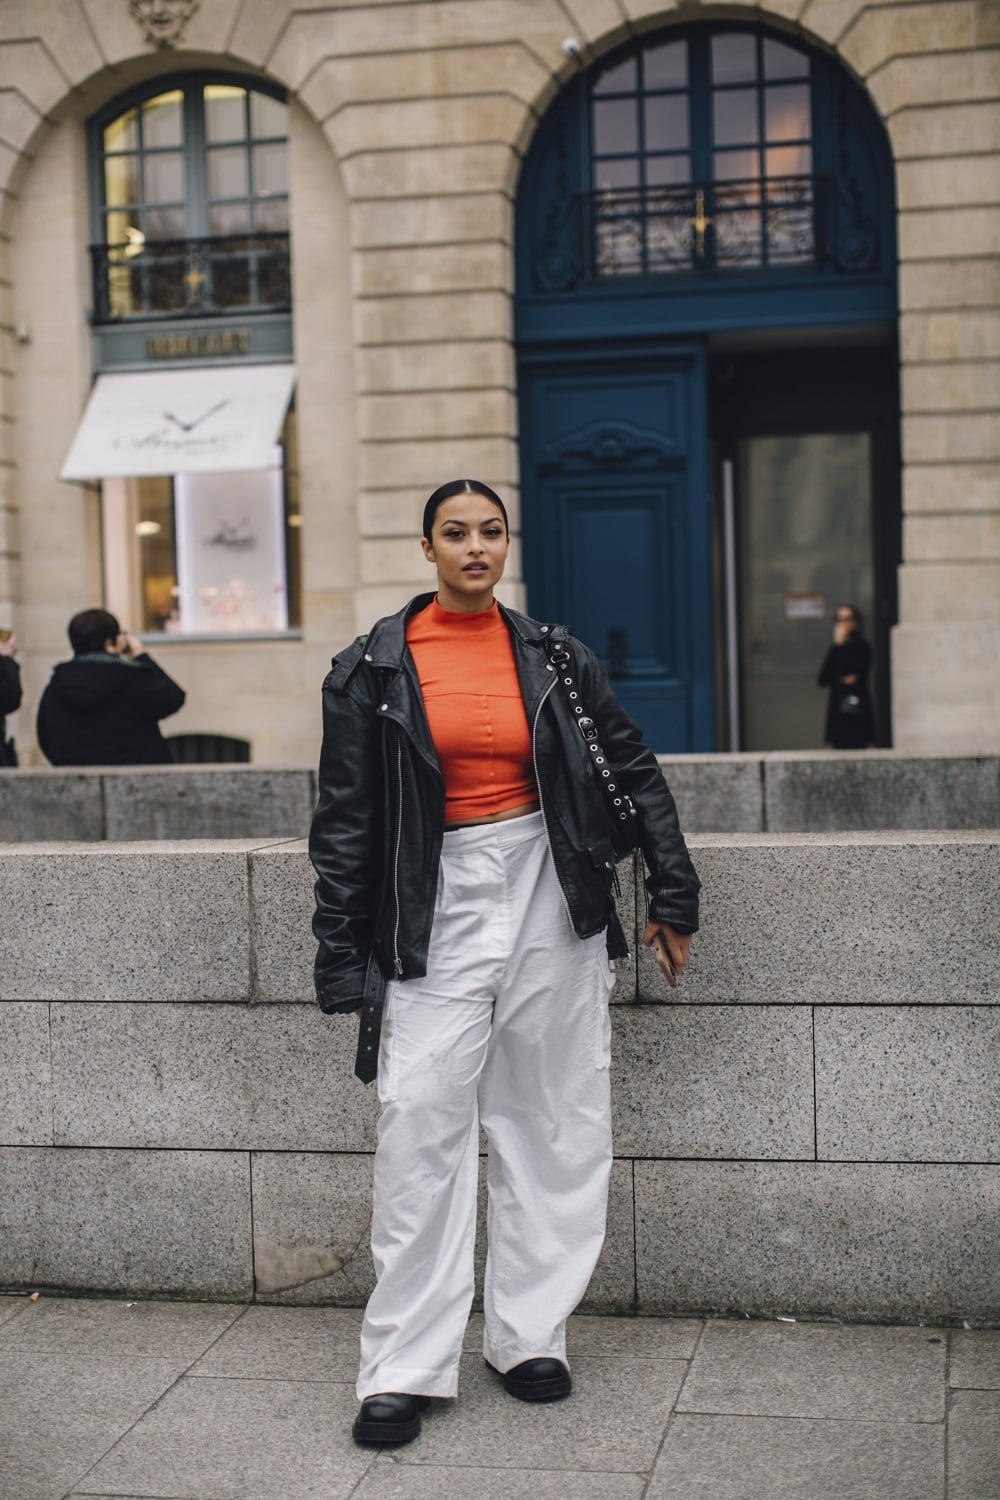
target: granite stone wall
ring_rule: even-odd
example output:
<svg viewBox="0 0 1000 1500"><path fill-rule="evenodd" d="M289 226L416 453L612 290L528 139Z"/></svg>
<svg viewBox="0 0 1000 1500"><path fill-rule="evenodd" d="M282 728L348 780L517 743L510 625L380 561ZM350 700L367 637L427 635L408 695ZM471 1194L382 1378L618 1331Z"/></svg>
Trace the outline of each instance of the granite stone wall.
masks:
<svg viewBox="0 0 1000 1500"><path fill-rule="evenodd" d="M661 756L661 764L677 801L682 827L695 832L805 832L843 829L997 828L1000 824L1000 756L914 755L886 750L842 753L828 751ZM0 772L0 842L302 836L307 832L317 789L312 771L227 765L79 770L31 769Z"/></svg>
<svg viewBox="0 0 1000 1500"><path fill-rule="evenodd" d="M1000 833L956 830L876 833L706 833L690 838L704 886L704 924L681 988L669 993L645 951L620 973L613 999L615 1159L607 1244L587 1297L591 1309L1000 1321L1000 1107L994 1082L1000 1034L996 899ZM256 839L0 846L0 1234L0 1286L351 1305L363 1302L373 1277L367 1242L376 1101L352 1076L354 1021L323 1016L311 1001L311 875L303 841ZM645 920L630 866L623 867L623 914L632 927Z"/></svg>

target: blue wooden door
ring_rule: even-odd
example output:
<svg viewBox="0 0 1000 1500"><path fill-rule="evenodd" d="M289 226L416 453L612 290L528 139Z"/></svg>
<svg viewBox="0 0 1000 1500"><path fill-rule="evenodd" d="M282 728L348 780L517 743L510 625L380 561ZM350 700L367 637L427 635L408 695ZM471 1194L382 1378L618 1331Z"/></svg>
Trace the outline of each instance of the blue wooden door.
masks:
<svg viewBox="0 0 1000 1500"><path fill-rule="evenodd" d="M574 358L526 358L521 366L523 523L524 557L529 609L537 617L564 623L593 648L611 674L621 703L641 724L648 742L660 753L715 749L714 659L710 511L707 492L705 371L702 348L688 346L640 356L596 356L591 349Z"/></svg>

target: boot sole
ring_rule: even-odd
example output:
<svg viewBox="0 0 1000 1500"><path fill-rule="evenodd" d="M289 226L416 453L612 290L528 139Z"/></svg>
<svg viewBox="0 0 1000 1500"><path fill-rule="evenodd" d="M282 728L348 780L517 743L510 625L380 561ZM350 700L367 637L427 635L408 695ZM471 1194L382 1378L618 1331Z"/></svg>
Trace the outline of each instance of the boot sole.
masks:
<svg viewBox="0 0 1000 1500"><path fill-rule="evenodd" d="M543 1380L525 1381L514 1376L497 1371L487 1362L489 1368L499 1375L506 1391L517 1399L526 1402L550 1402L566 1398L572 1393L572 1381L569 1373Z"/></svg>

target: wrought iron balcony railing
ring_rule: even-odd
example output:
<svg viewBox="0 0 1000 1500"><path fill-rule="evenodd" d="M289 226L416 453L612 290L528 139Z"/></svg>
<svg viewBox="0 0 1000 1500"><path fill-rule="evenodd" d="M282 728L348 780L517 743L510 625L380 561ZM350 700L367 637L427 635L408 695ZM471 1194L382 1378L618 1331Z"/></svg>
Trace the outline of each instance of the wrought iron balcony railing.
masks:
<svg viewBox="0 0 1000 1500"><path fill-rule="evenodd" d="M825 222L827 189L825 179L814 176L790 176L692 183L679 186L609 189L579 195L581 237L585 253L585 274L589 280L669 273L694 273L818 266L827 258Z"/></svg>
<svg viewBox="0 0 1000 1500"><path fill-rule="evenodd" d="M132 318L212 316L239 311L285 311L291 307L290 254L288 233L244 235L175 241L143 241L91 247L94 291L94 321L98 324L115 323Z"/></svg>

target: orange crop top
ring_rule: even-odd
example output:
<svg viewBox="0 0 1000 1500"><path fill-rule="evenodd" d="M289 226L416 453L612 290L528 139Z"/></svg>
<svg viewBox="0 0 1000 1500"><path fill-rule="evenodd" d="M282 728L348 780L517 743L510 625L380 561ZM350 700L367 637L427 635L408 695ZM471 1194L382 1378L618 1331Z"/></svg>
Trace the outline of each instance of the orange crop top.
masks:
<svg viewBox="0 0 1000 1500"><path fill-rule="evenodd" d="M445 781L447 823L486 817L538 800L530 733L509 635L495 602L488 610L472 613L443 610L436 599L409 621L406 634L421 686L430 730Z"/></svg>

